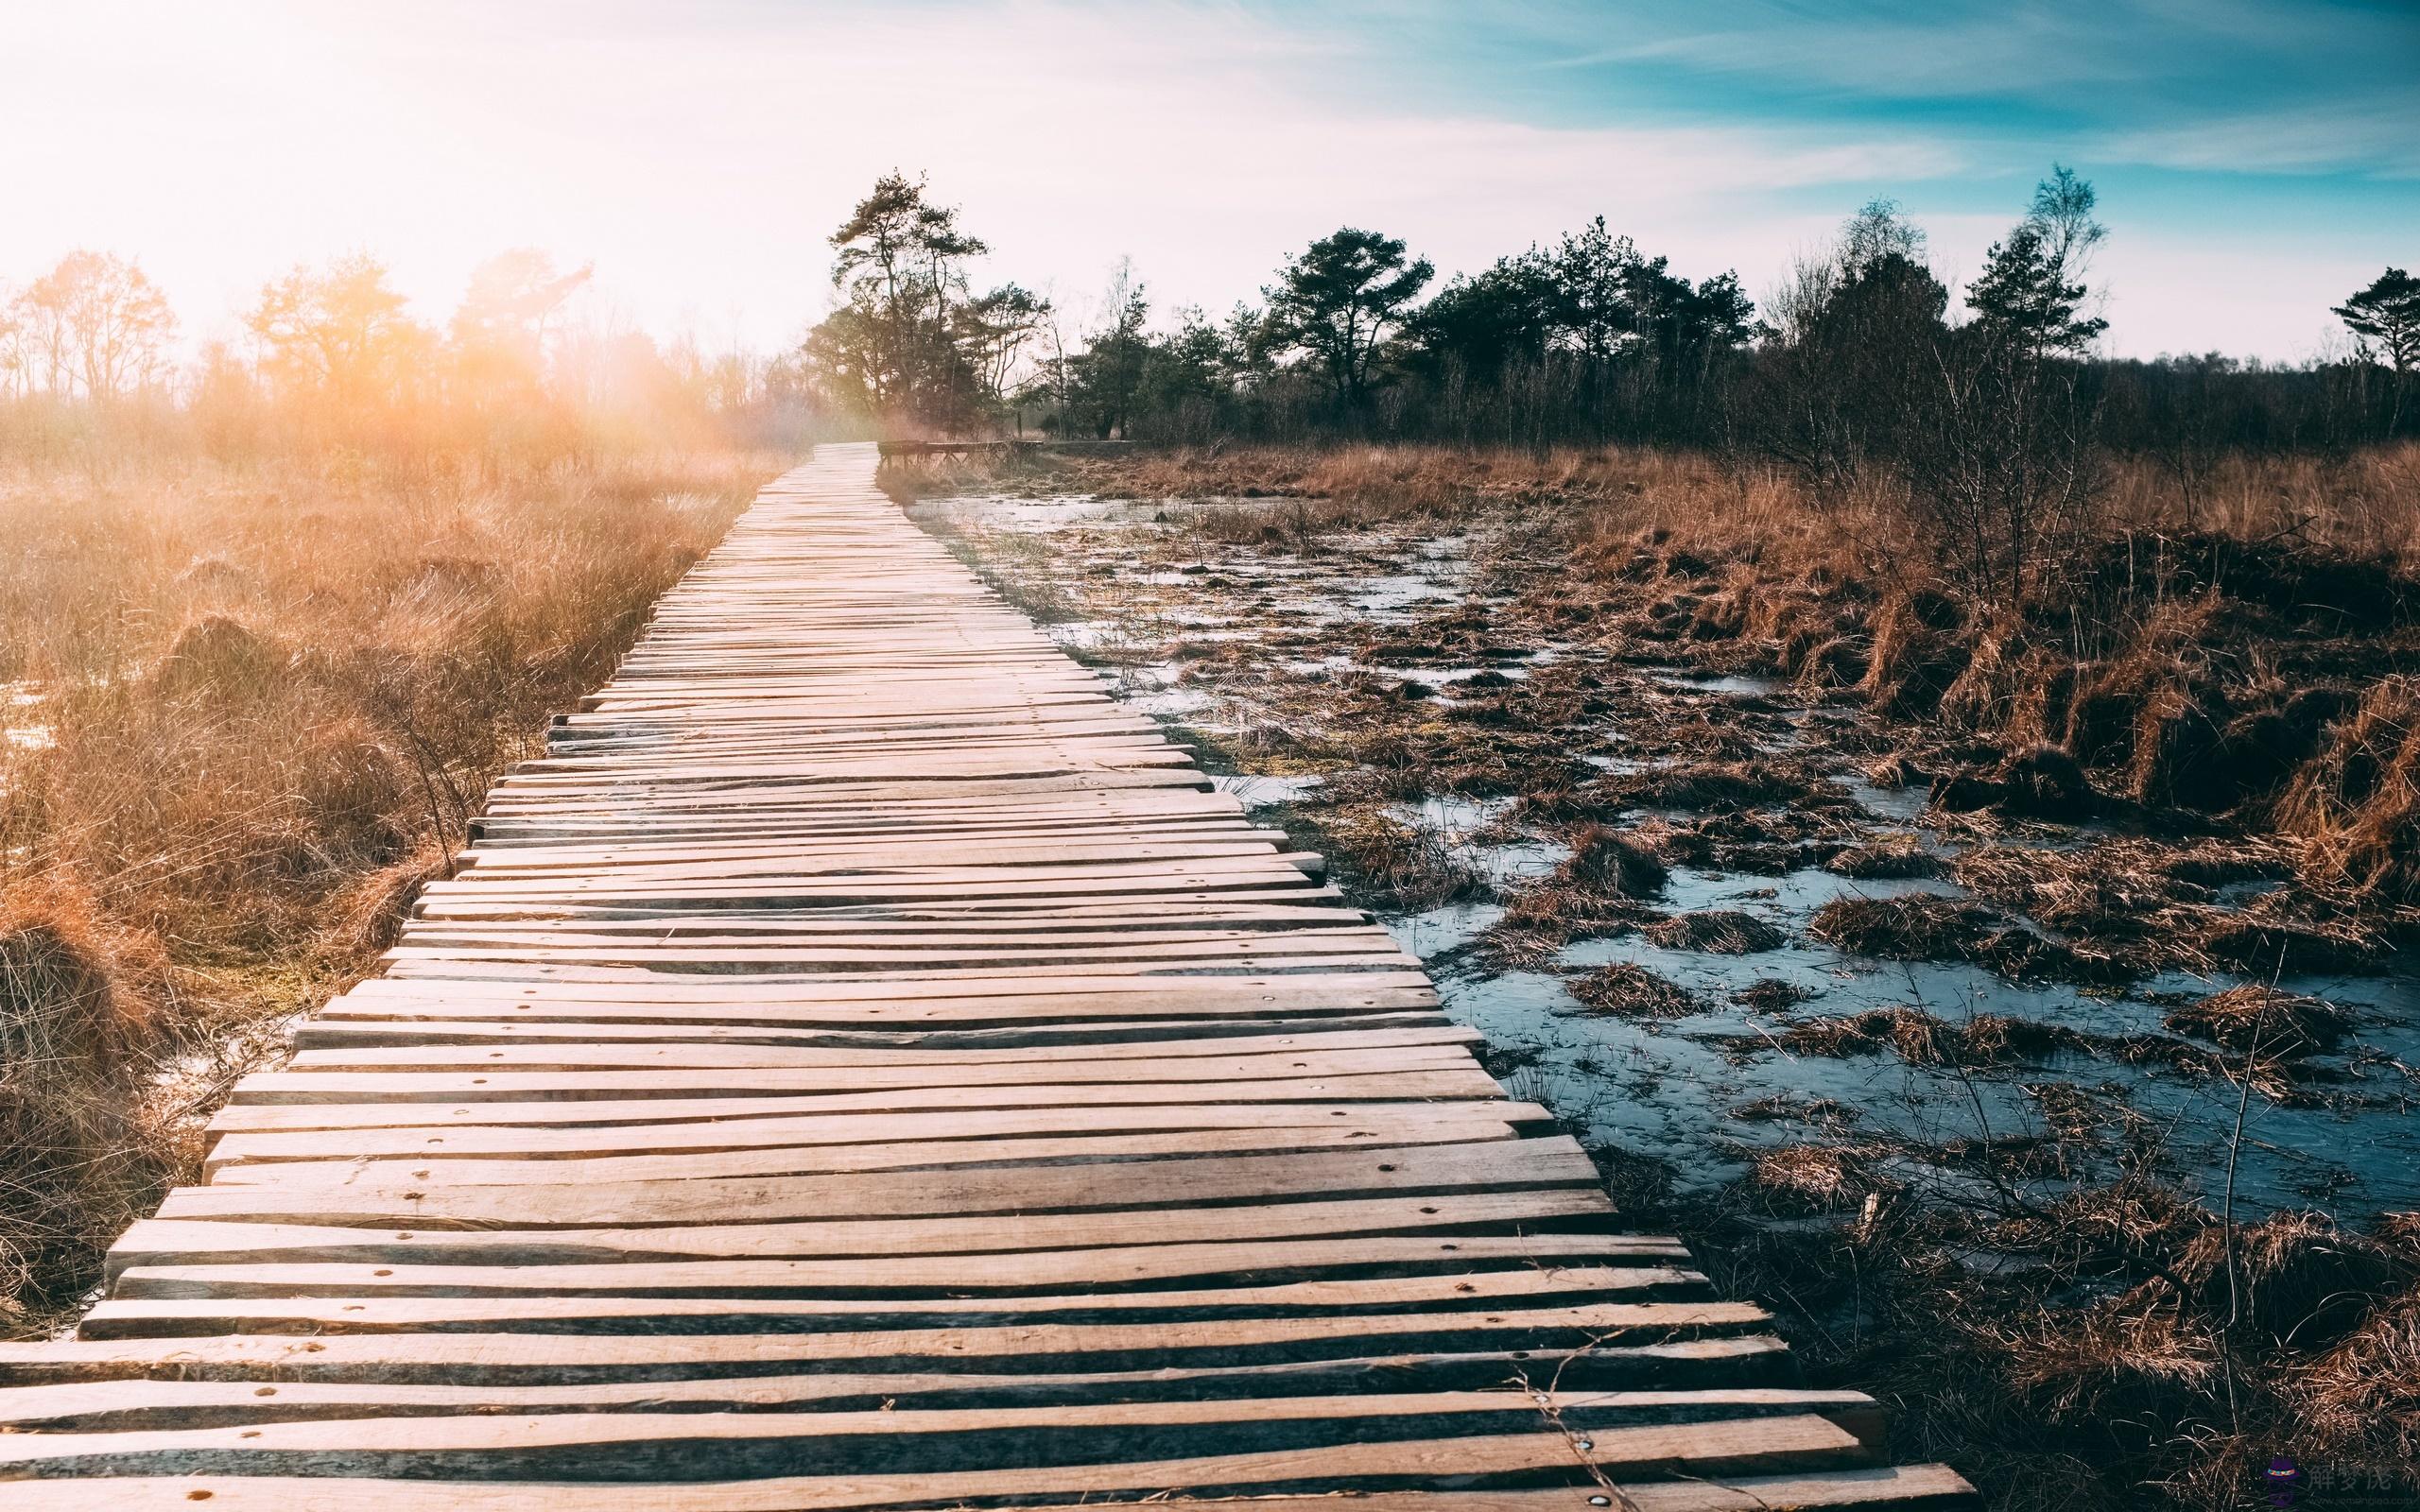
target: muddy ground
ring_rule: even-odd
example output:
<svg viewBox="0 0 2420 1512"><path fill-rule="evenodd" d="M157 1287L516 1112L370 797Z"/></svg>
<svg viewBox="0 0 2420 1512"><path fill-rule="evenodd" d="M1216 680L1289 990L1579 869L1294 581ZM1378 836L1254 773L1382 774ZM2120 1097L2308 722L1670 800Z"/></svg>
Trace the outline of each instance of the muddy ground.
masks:
<svg viewBox="0 0 2420 1512"><path fill-rule="evenodd" d="M1574 569L1553 508L1388 521L1322 518L1295 499L1115 500L1046 477L908 507L1136 705L1170 725L1251 810L1330 855L1346 888L1429 966L1452 1016L1487 1033L1491 1066L1513 1094L1546 1103L1595 1150L1617 1201L1698 1241L1718 1279L1773 1306L1818 1375L1923 1399L1902 1420L1911 1452L1946 1452L2005 1505L2127 1505L2163 1476L2187 1502L2244 1481L2264 1421L2219 1375L2306 1365L2375 1325L2420 1267L2420 987L2394 920L2332 915L2274 842L2202 819L2100 801L2057 753L1976 753L1854 693L1778 677L1771 646L1703 629L1705 607ZM2240 1343L2255 1281L2275 1292L2272 1333ZM2335 1269L2344 1306L2300 1302ZM2365 1466L2383 1439L2356 1435L2341 1457ZM2420 1433L2420 1377L2405 1401Z"/></svg>

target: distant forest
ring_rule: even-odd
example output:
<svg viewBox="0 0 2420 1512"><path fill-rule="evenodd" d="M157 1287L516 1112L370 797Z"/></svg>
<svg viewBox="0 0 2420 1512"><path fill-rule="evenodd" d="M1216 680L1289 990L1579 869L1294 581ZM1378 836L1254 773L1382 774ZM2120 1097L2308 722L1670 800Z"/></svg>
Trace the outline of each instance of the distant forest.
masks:
<svg viewBox="0 0 2420 1512"><path fill-rule="evenodd" d="M1078 329L1046 299L1013 284L977 293L968 273L988 248L918 180L887 175L832 236L841 303L804 343L804 380L825 407L909 434L975 435L1009 430L1194 443L1356 438L1536 447L1618 442L1679 444L1769 454L1820 475L1849 476L1877 458L1988 443L1953 433L1979 415L2120 451L2175 454L2343 449L2408 434L2420 422L2411 372L2420 362L2420 281L2392 267L2333 310L2353 337L2342 357L2288 367L2211 355L2118 360L2100 356L2090 260L2105 235L2090 183L2056 168L1957 301L1927 261L1925 233L1888 199L1858 210L1829 248L1799 259L1758 307L1732 271L1692 282L1599 220L1445 283L1400 239L1348 226L1287 258L1260 300L1215 318L1196 309L1155 312L1146 284L1121 266L1095 318ZM2040 434L2001 440L2038 450Z"/></svg>

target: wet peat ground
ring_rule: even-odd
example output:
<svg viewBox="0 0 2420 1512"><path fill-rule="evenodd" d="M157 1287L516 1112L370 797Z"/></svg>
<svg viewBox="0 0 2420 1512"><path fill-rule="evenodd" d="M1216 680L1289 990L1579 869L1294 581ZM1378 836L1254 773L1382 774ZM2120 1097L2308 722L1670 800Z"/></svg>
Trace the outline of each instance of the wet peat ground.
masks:
<svg viewBox="0 0 2420 1512"><path fill-rule="evenodd" d="M921 499L908 508L1139 708L1170 725L1250 809L1331 856L1340 883L1429 966L1451 1015L1487 1034L1491 1067L1514 1094L1545 1103L1596 1151L1616 1199L1736 1257L1732 1273L1843 1379L1887 1377L1893 1332L1923 1325L1925 1310L1976 1297L1978 1336L2045 1308L2091 1309L2150 1275L2207 1285L2179 1269L2214 1216L2393 1234L2420 1198L2420 984L2385 939L2330 943L2295 932L2288 858L2259 841L2217 832L2055 818L2057 801L1968 806L1921 729L1891 728L1856 698L1757 675L1753 646L1698 640L1649 594L1572 574L1551 527L1518 516L1319 526L1289 500L1132 502L1039 491ZM2055 1445L2057 1413L2035 1424L1944 1427L1925 1449L1996 1444L2006 1474L2037 1475L2028 1434L2077 1471L2074 1501L1996 1494L1997 1504L2102 1504L2082 1489L2176 1425L2139 1424L2098 1449ZM1841 1279L1844 1254L1892 1226L1926 1281L1891 1304ZM2183 1399L2131 1409L2191 1416Z"/></svg>

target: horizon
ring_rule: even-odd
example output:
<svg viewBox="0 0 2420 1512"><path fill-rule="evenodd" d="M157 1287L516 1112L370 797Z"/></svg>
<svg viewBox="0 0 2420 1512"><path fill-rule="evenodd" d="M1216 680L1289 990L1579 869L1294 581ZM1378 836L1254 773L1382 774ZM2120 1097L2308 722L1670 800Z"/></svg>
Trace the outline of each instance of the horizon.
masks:
<svg viewBox="0 0 2420 1512"><path fill-rule="evenodd" d="M2251 0L2173 15L2158 6L1949 9L1915 25L1864 8L1750 7L1757 25L1695 28L1684 8L1533 4L1494 13L1483 27L1443 7L1205 4L816 7L738 0L684 8L625 0L586 8L369 5L330 15L284 0L197 10L149 0L116 0L64 15L9 15L0 32L24 81L0 106L16 138L74 144L1 168L19 214L0 223L0 284L19 286L78 246L139 261L179 311L182 350L241 333L236 312L285 269L360 249L383 260L423 319L442 319L477 262L518 246L594 266L603 313L708 348L786 349L831 305L827 234L881 171L919 172L992 248L982 277L1043 290L1081 319L1119 259L1130 257L1162 323L1181 304L1219 312L1257 294L1284 258L1342 223L1400 236L1449 279L1602 215L1692 280L1735 268L1754 298L1867 198L1893 198L1928 232L1934 265L1961 289L2055 161L2095 181L2112 235L2095 268L2113 357L2214 352L2283 363L2321 357L2343 337L2329 309L2420 241L2420 17L2393 7L2295 8Z"/></svg>

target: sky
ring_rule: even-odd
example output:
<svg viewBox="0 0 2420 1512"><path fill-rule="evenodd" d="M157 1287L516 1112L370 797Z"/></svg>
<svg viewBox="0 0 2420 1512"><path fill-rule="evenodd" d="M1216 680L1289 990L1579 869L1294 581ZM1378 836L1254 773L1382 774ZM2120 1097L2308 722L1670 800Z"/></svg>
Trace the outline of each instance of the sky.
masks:
<svg viewBox="0 0 2420 1512"><path fill-rule="evenodd" d="M358 249L382 257L424 319L449 314L476 262L520 246L596 267L595 301L606 317L720 347L787 343L830 305L828 234L881 172L920 173L993 249L979 276L1047 290L1080 320L1123 256L1162 310L1253 299L1288 253L1344 223L1399 235L1450 275L1575 228L1596 214L1692 279L1735 268L1754 295L1870 198L1894 198L1927 230L1937 268L1966 281L2055 162L2095 182L2111 233L2094 267L2118 354L2207 351L2302 361L2344 339L2327 309L2389 266L2420 266L2420 1L2188 0L1888 5L1793 0L1360 0L1357 3L691 0L0 0L0 285L23 283L78 246L134 257L170 294L192 339L236 334L235 312L275 273Z"/></svg>

